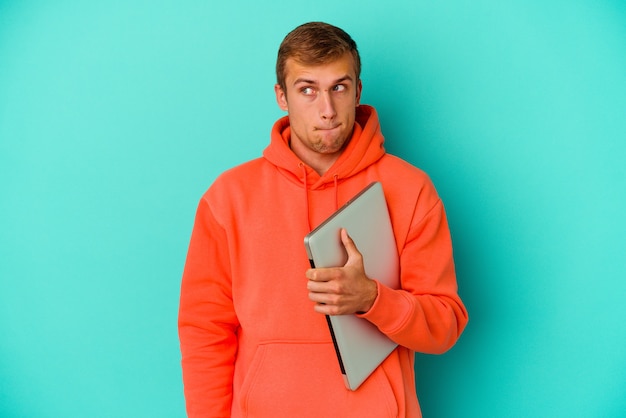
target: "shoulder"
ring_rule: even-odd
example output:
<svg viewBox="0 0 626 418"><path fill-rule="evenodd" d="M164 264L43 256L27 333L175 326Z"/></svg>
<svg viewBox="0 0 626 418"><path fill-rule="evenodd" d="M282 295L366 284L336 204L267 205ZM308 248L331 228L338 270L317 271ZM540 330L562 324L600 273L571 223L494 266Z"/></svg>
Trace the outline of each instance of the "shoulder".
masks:
<svg viewBox="0 0 626 418"><path fill-rule="evenodd" d="M263 170L266 163L263 158L257 158L228 169L221 173L215 180L208 190L209 191L217 189L229 188L237 185L238 184L247 184L252 178L256 178Z"/></svg>
<svg viewBox="0 0 626 418"><path fill-rule="evenodd" d="M203 195L203 199L209 202L225 202L226 199L236 195L246 194L246 190L253 186L254 180L259 178L261 174L266 169L267 162L262 158L256 158L223 171L213 182Z"/></svg>
<svg viewBox="0 0 626 418"><path fill-rule="evenodd" d="M417 178L428 179L428 175L421 169L417 167L403 159L397 156L392 154L386 153L380 162L384 166L389 169L393 170L395 173L400 174L411 176L417 179Z"/></svg>
<svg viewBox="0 0 626 418"><path fill-rule="evenodd" d="M391 211L415 218L421 218L433 208L441 203L440 198L434 185L431 179L427 173L421 169L398 157L387 153L380 161L379 170L379 175Z"/></svg>
<svg viewBox="0 0 626 418"><path fill-rule="evenodd" d="M435 188L429 176L425 171L394 155L390 154L386 154L380 161L380 175L382 183L387 183L389 189L397 190L404 194L429 192L437 194Z"/></svg>
<svg viewBox="0 0 626 418"><path fill-rule="evenodd" d="M215 182L228 182L237 181L241 179L249 179L249 176L258 174L266 164L266 159L259 157L241 164L233 167L224 171L218 178Z"/></svg>

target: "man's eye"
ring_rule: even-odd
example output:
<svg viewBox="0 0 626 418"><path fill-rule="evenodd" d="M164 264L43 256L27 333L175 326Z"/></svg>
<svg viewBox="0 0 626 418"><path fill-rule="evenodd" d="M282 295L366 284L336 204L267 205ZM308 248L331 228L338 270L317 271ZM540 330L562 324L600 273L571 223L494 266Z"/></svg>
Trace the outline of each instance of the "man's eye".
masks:
<svg viewBox="0 0 626 418"><path fill-rule="evenodd" d="M314 93L314 89L311 87L303 87L301 90L301 92L305 95L313 95Z"/></svg>
<svg viewBox="0 0 626 418"><path fill-rule="evenodd" d="M333 90L337 92L342 92L346 90L348 88L345 85L341 84L334 86Z"/></svg>

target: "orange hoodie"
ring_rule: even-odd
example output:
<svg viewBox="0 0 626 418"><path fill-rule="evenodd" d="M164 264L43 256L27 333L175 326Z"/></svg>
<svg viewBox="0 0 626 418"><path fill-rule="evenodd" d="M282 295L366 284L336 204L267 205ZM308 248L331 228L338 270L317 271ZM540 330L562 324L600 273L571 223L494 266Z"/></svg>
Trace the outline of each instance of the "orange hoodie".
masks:
<svg viewBox="0 0 626 418"><path fill-rule="evenodd" d="M454 344L467 323L467 313L458 295L449 232L443 206L431 182L423 172L404 161L385 152L377 115L372 107L360 105L353 135L345 150L328 172L321 176L300 161L289 149L289 117L279 119L272 129L271 140L262 157L229 170L218 177L199 202L182 281L179 320L183 375L188 416L196 417L420 417L414 382L414 352L442 353ZM305 273L309 265L302 238L335 210L371 182L376 180L382 182L389 208L400 258L402 290L394 290L378 283L378 297L372 308L363 316L400 345L355 392L345 389L325 317L315 312L307 292Z"/></svg>

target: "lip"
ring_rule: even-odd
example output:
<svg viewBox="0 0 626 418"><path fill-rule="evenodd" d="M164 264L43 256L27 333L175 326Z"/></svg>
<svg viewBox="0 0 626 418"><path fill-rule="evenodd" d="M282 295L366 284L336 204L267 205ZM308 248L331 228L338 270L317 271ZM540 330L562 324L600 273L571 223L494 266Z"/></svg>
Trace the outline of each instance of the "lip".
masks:
<svg viewBox="0 0 626 418"><path fill-rule="evenodd" d="M327 127L316 127L316 130L321 131L331 131L336 129L340 127L342 125L336 125L336 126L325 128Z"/></svg>

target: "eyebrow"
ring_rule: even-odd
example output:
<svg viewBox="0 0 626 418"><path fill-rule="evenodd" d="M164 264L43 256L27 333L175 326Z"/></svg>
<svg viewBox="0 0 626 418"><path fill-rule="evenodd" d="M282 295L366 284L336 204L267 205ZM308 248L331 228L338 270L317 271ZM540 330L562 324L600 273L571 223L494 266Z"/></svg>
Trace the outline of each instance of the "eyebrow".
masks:
<svg viewBox="0 0 626 418"><path fill-rule="evenodd" d="M299 78L295 80L294 79L293 85L296 85L302 83L315 85L318 84L316 81L304 78ZM349 75L347 74L333 82L333 84L339 84L345 81L348 81L353 82L353 78Z"/></svg>

